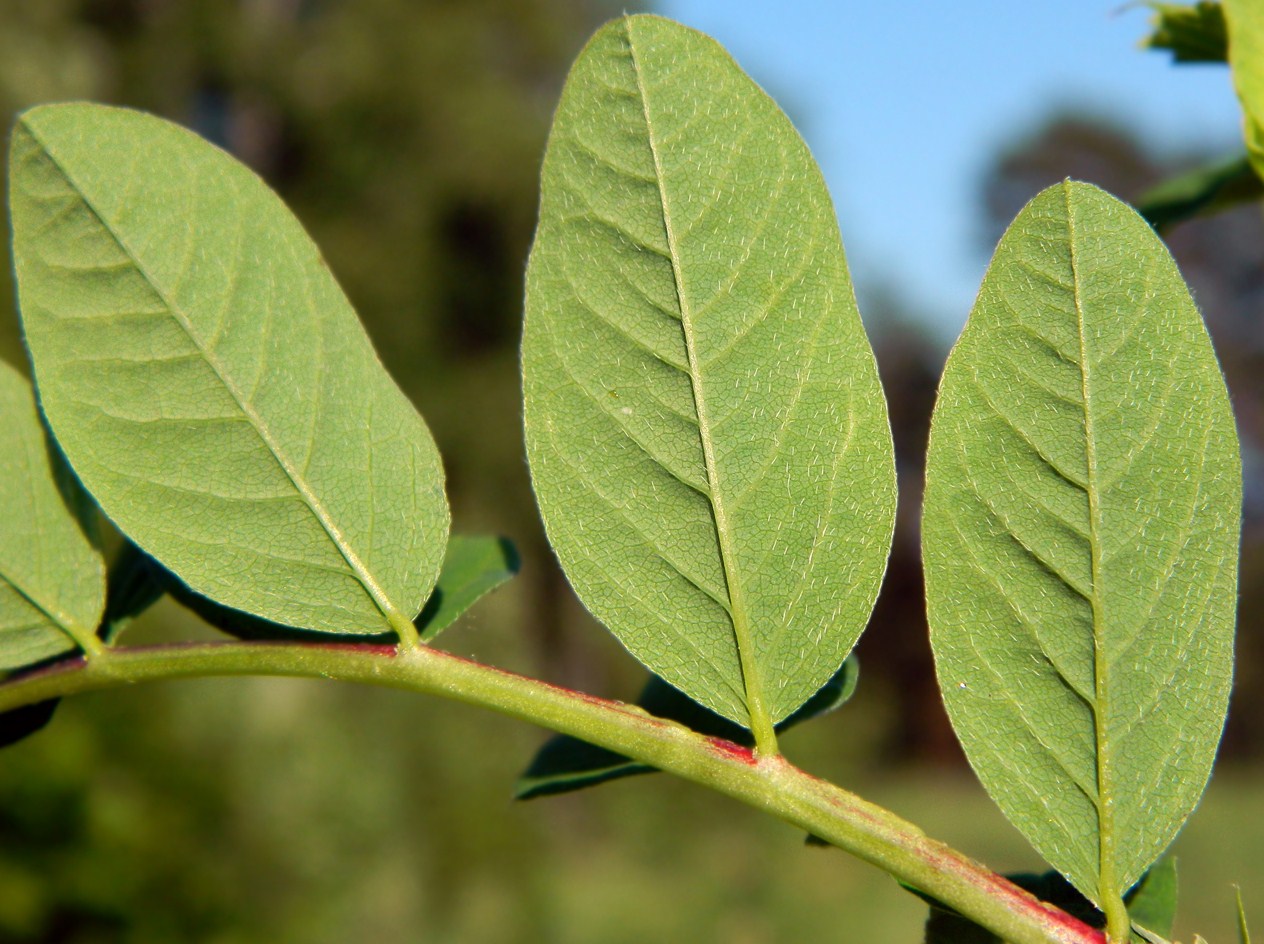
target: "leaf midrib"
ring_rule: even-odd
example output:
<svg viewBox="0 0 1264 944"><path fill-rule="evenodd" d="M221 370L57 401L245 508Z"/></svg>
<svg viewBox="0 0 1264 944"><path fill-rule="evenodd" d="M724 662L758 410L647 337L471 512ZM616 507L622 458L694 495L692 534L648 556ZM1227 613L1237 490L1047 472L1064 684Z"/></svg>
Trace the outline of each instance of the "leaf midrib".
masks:
<svg viewBox="0 0 1264 944"><path fill-rule="evenodd" d="M1084 421L1086 468L1086 490L1089 506L1088 538L1091 562L1091 584L1090 601L1093 623L1094 673L1094 699L1091 705L1094 721L1095 756L1097 772L1097 791L1099 904L1108 914L1122 906L1117 870L1113 809L1113 787L1107 726L1109 701L1107 678L1109 662L1104 643L1105 622L1102 595L1103 550L1101 540L1102 525L1093 409L1091 372L1080 274L1077 257L1074 207L1070 183L1063 183L1067 224L1069 260L1072 274L1071 290L1075 308L1080 355L1081 386Z"/></svg>
<svg viewBox="0 0 1264 944"><path fill-rule="evenodd" d="M276 440L269 426L242 395L212 352L207 349L184 312L155 281L127 240L109 222L84 189L29 123L23 121L23 127L101 225L126 255L131 264L157 296L233 399L272 456L316 518L357 579L390 624L399 632L403 622L411 626L411 621L393 603L348 543L330 514Z"/></svg>
<svg viewBox="0 0 1264 944"><path fill-rule="evenodd" d="M742 673L746 707L752 732L761 753L775 754L777 750L773 724L764 702L760 671L756 659L742 583L737 566L734 538L717 478L715 453L706 401L704 397L694 335L693 314L688 303L659 147L649 106L648 95L629 20L625 17L624 28L654 167L670 261L675 285L687 355L690 382L696 408L706 476L728 594L731 602L729 614Z"/></svg>

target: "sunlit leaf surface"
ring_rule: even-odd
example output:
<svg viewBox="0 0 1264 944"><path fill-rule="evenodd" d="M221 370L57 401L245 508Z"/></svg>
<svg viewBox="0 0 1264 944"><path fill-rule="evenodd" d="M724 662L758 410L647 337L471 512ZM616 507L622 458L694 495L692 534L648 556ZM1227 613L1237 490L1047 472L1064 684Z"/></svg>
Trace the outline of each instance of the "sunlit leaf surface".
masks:
<svg viewBox="0 0 1264 944"><path fill-rule="evenodd" d="M105 511L131 539L197 591L225 605L281 623L328 632L380 633L416 615L434 584L444 554L448 517L438 453L421 418L383 370L349 304L311 241L281 201L248 169L193 134L148 115L94 104L40 106L19 118L11 149L11 194L15 257L23 322L44 409L69 461Z"/></svg>
<svg viewBox="0 0 1264 944"><path fill-rule="evenodd" d="M1223 724L1231 681L1241 484L1237 439L1225 386L1205 328L1167 250L1131 209L1090 185L1069 182L1045 190L1020 213L1000 243L965 331L948 360L932 425L923 528L928 606L940 684L956 731L988 792L1049 861L1095 903L1122 894L1168 845L1203 793Z"/></svg>
<svg viewBox="0 0 1264 944"><path fill-rule="evenodd" d="M685 27L638 15L609 24L589 43L570 75L554 123L543 167L541 219L529 266L523 361L528 453L538 500L551 541L578 595L639 660L699 703L739 724L765 727L793 713L837 670L867 621L885 565L893 523L895 482L890 431L874 361L857 314L831 202L815 162L785 116L714 41Z"/></svg>

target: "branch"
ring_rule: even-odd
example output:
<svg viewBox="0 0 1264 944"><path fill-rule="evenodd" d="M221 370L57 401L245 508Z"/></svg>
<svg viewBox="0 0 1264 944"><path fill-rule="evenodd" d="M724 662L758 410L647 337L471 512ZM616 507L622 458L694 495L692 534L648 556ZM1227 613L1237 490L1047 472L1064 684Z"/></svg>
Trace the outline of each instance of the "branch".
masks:
<svg viewBox="0 0 1264 944"><path fill-rule="evenodd" d="M402 650L379 645L230 642L108 649L88 660L77 658L56 663L0 683L0 712L68 695L145 681L206 676L263 675L328 678L433 694L476 705L593 743L708 787L771 814L875 865L1014 944L1104 944L1103 934L1033 896L885 810L797 768L780 756L758 757L748 749L721 739L704 737L680 725L649 716L636 707L579 693L424 647Z"/></svg>

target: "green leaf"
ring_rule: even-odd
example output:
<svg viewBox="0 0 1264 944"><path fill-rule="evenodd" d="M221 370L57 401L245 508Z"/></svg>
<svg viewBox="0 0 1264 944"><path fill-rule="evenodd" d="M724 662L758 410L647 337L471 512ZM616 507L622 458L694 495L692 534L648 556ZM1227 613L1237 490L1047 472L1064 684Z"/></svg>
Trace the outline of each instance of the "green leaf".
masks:
<svg viewBox="0 0 1264 944"><path fill-rule="evenodd" d="M1169 844L1203 792L1224 721L1231 678L1242 471L1228 395L1205 328L1172 260L1154 233L1132 210L1095 187L1069 181L1042 192L1018 215L996 251L968 324L948 360L934 414L929 450L923 531L928 609L940 686L956 732L984 786L1015 825L1084 895L1121 921L1119 898Z"/></svg>
<svg viewBox="0 0 1264 944"><path fill-rule="evenodd" d="M104 611L96 634L107 643L113 643L128 625L163 594L164 589L155 572L162 567L129 541L125 541L121 551L107 569ZM57 698L0 713L0 747L9 746L41 730L51 719L61 700Z"/></svg>
<svg viewBox="0 0 1264 944"><path fill-rule="evenodd" d="M1166 855L1153 865L1127 896L1129 914L1134 926L1165 939L1172 937L1178 901L1178 883L1177 858L1171 855Z"/></svg>
<svg viewBox="0 0 1264 944"><path fill-rule="evenodd" d="M425 424L382 368L352 310L312 242L282 203L255 175L224 153L181 128L145 114L88 104L41 106L20 117L11 146L11 195L15 259L24 329L47 419L81 480L124 533L202 595L269 620L339 634L406 631L430 592L442 561L448 521L439 457Z"/></svg>
<svg viewBox="0 0 1264 944"><path fill-rule="evenodd" d="M105 567L91 534L89 504L45 433L29 383L10 365L0 361L0 671L20 668L92 645L105 605Z"/></svg>
<svg viewBox="0 0 1264 944"><path fill-rule="evenodd" d="M1257 0L1224 0L1223 7L1229 38L1228 58L1236 89L1244 111L1244 135L1249 153L1257 174L1264 178L1264 5Z"/></svg>
<svg viewBox="0 0 1264 944"><path fill-rule="evenodd" d="M645 666L711 710L756 732L758 743L769 743L772 723L789 716L836 672L866 623L885 567L894 518L895 480L890 430L874 359L858 317L830 199L817 167L787 118L712 39L664 19L634 15L608 24L592 39L571 71L554 122L543 166L540 222L528 269L523 362L527 448L537 497L550 540L579 598Z"/></svg>
<svg viewBox="0 0 1264 944"><path fill-rule="evenodd" d="M1244 905L1242 899L1240 887L1235 887L1237 921L1239 944L1250 944L1250 937Z"/></svg>
<svg viewBox="0 0 1264 944"><path fill-rule="evenodd" d="M520 559L512 543L506 537L453 535L448 544L445 560L433 593L415 622L423 640L431 641L485 595L515 576L520 568Z"/></svg>
<svg viewBox="0 0 1264 944"><path fill-rule="evenodd" d="M50 699L0 713L0 748L11 746L25 739L45 727L51 719L61 699Z"/></svg>
<svg viewBox="0 0 1264 944"><path fill-rule="evenodd" d="M1255 173L1248 155L1204 165L1162 182L1143 194L1137 204L1138 212L1155 228L1160 230L1197 216L1217 213L1247 201L1254 201L1264 197L1264 180Z"/></svg>
<svg viewBox="0 0 1264 944"><path fill-rule="evenodd" d="M552 738L544 744L515 786L515 799L522 800L568 792L633 775L654 772L655 768L576 738L564 735ZM636 703L650 715L680 723L699 733L750 747L754 742L747 729L708 710L656 676L651 676ZM850 699L858 682L858 661L853 654L820 690L793 714L775 727L778 734L806 720L830 713Z"/></svg>
<svg viewBox="0 0 1264 944"><path fill-rule="evenodd" d="M1157 2L1146 3L1154 12L1151 23L1153 33L1142 42L1144 48L1170 50L1174 61L1180 63L1226 62L1227 56L1227 38L1224 14L1220 3L1209 0L1200 0L1192 5Z"/></svg>
<svg viewBox="0 0 1264 944"><path fill-rule="evenodd" d="M119 553L110 566L107 581L107 600L101 633L108 642L113 642L130 623L159 599L166 591L161 577L162 567L130 541L125 541Z"/></svg>

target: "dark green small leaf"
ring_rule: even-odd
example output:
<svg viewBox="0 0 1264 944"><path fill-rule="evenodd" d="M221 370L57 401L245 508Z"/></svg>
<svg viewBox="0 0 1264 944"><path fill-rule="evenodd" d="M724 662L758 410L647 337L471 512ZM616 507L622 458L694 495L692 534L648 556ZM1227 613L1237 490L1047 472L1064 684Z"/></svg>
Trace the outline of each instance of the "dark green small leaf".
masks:
<svg viewBox="0 0 1264 944"><path fill-rule="evenodd" d="M415 622L423 640L429 642L454 622L480 598L515 576L520 568L520 559L515 547L507 538L483 535L477 536L454 535L450 539L436 588Z"/></svg>
<svg viewBox="0 0 1264 944"><path fill-rule="evenodd" d="M1227 62L1228 54L1227 30L1221 3L1201 0L1194 5L1154 2L1146 4L1154 11L1151 34L1142 43L1143 48L1171 51L1174 62L1185 63Z"/></svg>
<svg viewBox="0 0 1264 944"><path fill-rule="evenodd" d="M1234 158L1205 165L1167 180L1146 192L1137 203L1138 212L1158 231L1197 216L1217 213L1243 202L1264 198L1264 180L1255 174L1248 156L1243 154Z"/></svg>
<svg viewBox="0 0 1264 944"><path fill-rule="evenodd" d="M46 701L20 707L0 714L0 748L12 745L41 730L50 720L58 704L61 699L51 699Z"/></svg>
<svg viewBox="0 0 1264 944"><path fill-rule="evenodd" d="M632 775L653 772L654 768L573 737L559 735L546 742L515 786L515 798L522 800L567 792ZM702 706L656 676L651 676L636 703L651 715L680 723L701 734L749 746L754 742L749 731ZM818 692L797 711L775 728L781 732L801 722L833 711L847 701L854 693L858 679L858 660L852 655Z"/></svg>
<svg viewBox="0 0 1264 944"><path fill-rule="evenodd" d="M1134 925L1165 938L1170 938L1175 920L1178 897L1177 892L1178 878L1176 857L1168 855L1157 861L1130 892L1126 899L1130 917Z"/></svg>
<svg viewBox="0 0 1264 944"><path fill-rule="evenodd" d="M130 541L126 541L121 551L110 566L107 581L107 597L105 613L100 632L105 640L112 643L127 626L166 592L161 575L165 570L160 564Z"/></svg>

